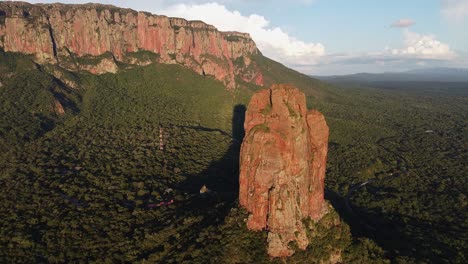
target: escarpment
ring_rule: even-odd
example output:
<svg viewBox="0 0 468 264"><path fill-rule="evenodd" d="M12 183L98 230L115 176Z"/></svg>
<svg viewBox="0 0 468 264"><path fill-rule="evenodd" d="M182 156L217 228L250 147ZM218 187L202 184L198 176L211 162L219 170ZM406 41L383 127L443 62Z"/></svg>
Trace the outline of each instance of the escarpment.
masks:
<svg viewBox="0 0 468 264"><path fill-rule="evenodd" d="M154 62L171 64L179 63L202 75L210 75L221 81L229 88L236 88L236 76L246 82L263 86L263 76L257 65L249 58L260 53L248 34L236 32L220 32L214 27L199 21L190 21L110 6L97 4L76 5L56 4L30 4L23 2L0 2L0 48L7 52L17 52L34 55L36 62L43 64L50 63L59 65L70 70L85 70L97 74L109 72L116 72L121 64L130 65L144 65Z"/></svg>
<svg viewBox="0 0 468 264"><path fill-rule="evenodd" d="M249 216L247 225L250 230L268 230L268 252L271 257L283 257L292 255L295 251L290 247L290 243L295 242L300 249L305 249L309 243L304 222L308 218L317 221L327 212L328 207L324 199L324 182L328 145L329 130L323 115L315 110L307 111L305 95L296 88L285 85L274 85L270 89L260 91L254 94L248 106L245 118L245 137L241 147L240 162L240 205L248 210Z"/></svg>

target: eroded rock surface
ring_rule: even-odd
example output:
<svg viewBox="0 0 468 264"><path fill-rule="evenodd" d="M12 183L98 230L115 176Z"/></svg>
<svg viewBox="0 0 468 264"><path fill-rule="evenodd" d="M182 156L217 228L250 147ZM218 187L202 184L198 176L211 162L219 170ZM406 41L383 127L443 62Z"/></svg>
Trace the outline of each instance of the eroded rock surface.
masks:
<svg viewBox="0 0 468 264"><path fill-rule="evenodd" d="M328 144L329 129L322 114L315 110L307 111L305 95L295 87L284 85L274 85L270 89L260 91L253 95L246 112L245 121L245 137L241 147L240 166L240 204L247 209L250 214L247 223L249 229L254 230L268 229L268 252L270 256L277 257L291 256L294 252L289 244L295 241L300 249L305 249L309 244L303 220L309 217L314 220L319 220L326 212L328 207L324 199L324 182Z"/></svg>
<svg viewBox="0 0 468 264"><path fill-rule="evenodd" d="M236 32L220 32L214 27L199 21L189 21L177 18L170 18L107 5L94 4L78 5L52 4L40 4L34 5L23 2L12 2L2 1L0 5L0 48L6 51L34 54L38 63L58 63L62 66L74 70L87 70L97 74L116 71L116 62L120 62L138 65L148 65L148 56L141 51L152 52L159 63L178 63L190 68L199 74L210 75L223 82L229 88L236 88L235 75L240 76L242 80L259 85L263 85L263 76L256 64L248 58L259 53L255 44L248 34ZM97 58L91 65L79 66L85 62L75 59L92 55ZM110 54L103 59L98 56Z"/></svg>

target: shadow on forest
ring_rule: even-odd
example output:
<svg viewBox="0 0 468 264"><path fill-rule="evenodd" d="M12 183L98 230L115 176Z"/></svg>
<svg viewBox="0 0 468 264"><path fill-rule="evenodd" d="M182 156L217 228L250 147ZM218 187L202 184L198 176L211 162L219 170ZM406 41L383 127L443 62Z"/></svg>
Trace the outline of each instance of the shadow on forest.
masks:
<svg viewBox="0 0 468 264"><path fill-rule="evenodd" d="M443 221L430 221L409 215L405 215L397 212L382 212L370 211L365 208L355 207L361 218L365 221L371 224L377 228L372 232L363 233L363 235L372 239L387 252L390 258L397 256L404 256L416 259L424 262L443 263L450 259L455 263L463 263L460 259L456 260L456 257L460 257L460 251L456 248L444 241L443 237L457 237L461 233L463 228L458 226L452 226ZM430 234L426 230L431 230Z"/></svg>
<svg viewBox="0 0 468 264"><path fill-rule="evenodd" d="M222 221L228 213L231 208L234 207L238 199L239 183L239 156L240 148L244 134L244 130L243 126L245 117L246 106L242 105L236 105L233 110L232 121L232 132L230 145L226 152L221 159L213 162L202 172L198 175L189 177L177 187L190 194L191 198L187 202L186 206L182 210L187 210L198 215L202 215L206 214L211 215L216 210L216 218L209 219L214 221L206 221L208 225L217 224L217 220ZM200 194L200 188L205 185L210 190L208 193Z"/></svg>
<svg viewBox="0 0 468 264"><path fill-rule="evenodd" d="M192 237L192 239L182 241L178 241L178 252L187 252L200 232L206 228L211 227L215 227L223 223L232 208L236 206L238 198L239 186L239 156L240 148L244 134L244 130L243 126L245 117L246 106L242 105L236 105L233 110L232 125L231 144L221 159L213 162L202 172L198 175L189 177L178 185L177 190L189 193L188 198L181 206L177 206L175 213L177 216L186 219L194 217L202 217L202 220L196 224L191 226L187 237ZM205 185L210 190L208 193L200 194L200 188Z"/></svg>
<svg viewBox="0 0 468 264"><path fill-rule="evenodd" d="M386 251L387 257L392 258L396 256L403 256L431 262L441 263L453 256L457 256L458 252L453 248L446 244L441 240L435 241L442 234L450 234L453 238L462 231L457 227L449 226L445 223L441 223L426 221L407 215L403 215L395 212L389 213L370 211L363 208L353 206L355 213L350 212L346 207L345 202L346 198L331 190L325 189L325 199L331 203L344 222L349 225L353 237L366 237L375 241L380 247ZM428 235L427 230L432 230L431 235ZM432 247L437 244L437 251ZM433 239L431 244L426 242Z"/></svg>
<svg viewBox="0 0 468 264"><path fill-rule="evenodd" d="M188 177L185 181L181 183L180 187L190 193L199 193L200 188L204 185L211 191L210 193L205 195L206 197L213 196L218 196L228 202L232 202L238 198L239 180L239 156L240 148L244 135L244 130L243 126L245 117L246 106L242 105L236 105L233 110L232 121L232 135L228 134L231 138L231 144L221 159L213 162L202 172L196 176Z"/></svg>

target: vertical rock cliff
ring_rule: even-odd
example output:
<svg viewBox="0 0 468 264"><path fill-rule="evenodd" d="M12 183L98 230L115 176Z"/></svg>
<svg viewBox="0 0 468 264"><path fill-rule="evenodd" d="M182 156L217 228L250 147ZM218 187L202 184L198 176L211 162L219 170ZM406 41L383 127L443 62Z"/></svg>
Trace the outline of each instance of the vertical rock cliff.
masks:
<svg viewBox="0 0 468 264"><path fill-rule="evenodd" d="M37 62L58 64L70 70L87 70L94 73L116 72L118 63L136 64L141 65L150 63L147 54L141 54L142 51L151 52L159 63L178 63L190 68L200 74L213 76L224 83L229 88L235 88L236 84L235 76L239 76L244 81L263 86L263 76L256 64L248 58L259 53L255 44L248 34L235 32L220 32L214 27L199 21L189 21L177 18L170 18L107 5L91 4L82 5L44 4L34 5L22 2L0 2L0 48L8 52L18 52L35 55ZM75 58L87 57L87 64ZM88 58L94 56L94 61Z"/></svg>
<svg viewBox="0 0 468 264"><path fill-rule="evenodd" d="M307 111L305 95L296 88L285 85L274 85L270 89L260 91L254 94L248 106L245 119L245 137L241 147L240 166L240 204L250 213L247 224L249 229L254 230L268 229L268 252L270 256L277 257L291 256L294 252L290 247L290 242L296 242L299 249L305 249L309 243L306 232L306 227L303 220L309 217L313 220L319 220L326 212L328 208L324 200L324 182L328 144L329 129L322 114L315 110Z"/></svg>

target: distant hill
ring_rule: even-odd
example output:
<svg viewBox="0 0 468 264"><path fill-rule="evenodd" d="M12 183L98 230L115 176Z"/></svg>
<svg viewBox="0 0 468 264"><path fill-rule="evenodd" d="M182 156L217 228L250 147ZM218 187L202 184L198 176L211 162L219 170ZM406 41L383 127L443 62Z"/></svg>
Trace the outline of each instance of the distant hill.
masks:
<svg viewBox="0 0 468 264"><path fill-rule="evenodd" d="M371 73L360 73L349 75L316 76L314 77L324 81L335 83L362 84L378 82L468 82L468 68L427 68L425 69L420 69L403 72L389 72L373 74Z"/></svg>

